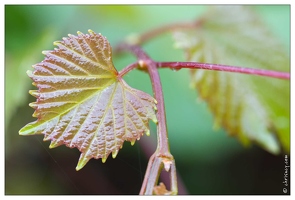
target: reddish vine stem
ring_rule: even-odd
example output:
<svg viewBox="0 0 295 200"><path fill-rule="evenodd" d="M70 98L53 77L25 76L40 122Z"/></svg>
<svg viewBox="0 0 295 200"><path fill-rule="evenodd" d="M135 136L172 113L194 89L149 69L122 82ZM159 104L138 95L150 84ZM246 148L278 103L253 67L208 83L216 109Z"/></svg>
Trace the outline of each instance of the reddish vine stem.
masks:
<svg viewBox="0 0 295 200"><path fill-rule="evenodd" d="M281 72L269 70L257 69L241 67L225 65L215 64L204 63L192 62L157 62L157 67L162 68L167 67L173 69L178 70L182 68L199 69L213 70L231 72L248 74L257 75L276 78L283 79L290 79L290 73L286 72ZM190 29L194 29L200 27L204 22L205 18L204 17L191 22L176 23L170 24L153 29L138 36L136 43L137 45L142 44L152 39L157 36L167 32L171 32L177 30Z"/></svg>
<svg viewBox="0 0 295 200"><path fill-rule="evenodd" d="M251 68L239 67L226 65L214 64L205 63L191 62L155 62L157 67L160 68L169 68L175 70L179 70L183 68L194 69L200 69L211 70L229 72L248 74L255 75L270 77L274 78L285 79L289 80L290 78L290 73L286 72L282 72L270 70L257 69ZM120 77L124 76L127 73L140 65L136 62L129 65L122 70L119 74Z"/></svg>
<svg viewBox="0 0 295 200"><path fill-rule="evenodd" d="M197 69L202 69L211 70L222 71L240 73L256 75L264 76L282 79L290 79L290 74L286 72L281 72L269 70L258 69L241 67L231 66L227 65L213 64L206 63L190 62L157 62L157 67L162 68L169 68L173 69L178 70L182 68Z"/></svg>
<svg viewBox="0 0 295 200"><path fill-rule="evenodd" d="M146 32L139 36L137 45L142 44L151 39L166 32L169 32L177 30L190 29L196 28L202 25L203 21L203 18L202 18L195 21L189 22L176 23L172 24L167 24L169 25L159 27L150 31Z"/></svg>
<svg viewBox="0 0 295 200"><path fill-rule="evenodd" d="M118 77L119 78L121 78L122 77L130 71L138 67L139 66L138 62L134 62L136 63L133 63L125 67L119 72Z"/></svg>
<svg viewBox="0 0 295 200"><path fill-rule="evenodd" d="M150 195L153 193L154 187L157 183L160 174L163 167L165 168L165 170L170 172L170 186L171 194L177 194L177 182L175 162L173 157L170 152L169 144L168 139L164 101L161 82L157 67L157 63L150 58L139 46L134 45L130 45L123 43L116 49L119 51L129 51L137 57L138 61L137 63L134 63L128 66L119 73L121 77L129 71L133 69L138 65L142 69L147 69L151 80L154 96L157 101L157 116L158 122L157 127L158 139L157 148L155 152L151 157L149 161L144 179L140 193L141 194L146 194Z"/></svg>
<svg viewBox="0 0 295 200"><path fill-rule="evenodd" d="M165 113L164 101L163 96L161 83L158 71L157 70L157 63L152 60L139 46L131 45L124 44L124 48L123 46L122 49L128 50L135 54L138 59L138 63L141 68L147 68L148 71L150 76L154 93L155 98L158 102L157 110L157 114L159 131L159 140L164 142L159 142L159 144L158 149L159 147L161 153L164 154L170 151L169 148L167 136L166 118ZM132 64L126 67L126 70L120 72L120 74L122 74L126 73L135 67L135 63Z"/></svg>

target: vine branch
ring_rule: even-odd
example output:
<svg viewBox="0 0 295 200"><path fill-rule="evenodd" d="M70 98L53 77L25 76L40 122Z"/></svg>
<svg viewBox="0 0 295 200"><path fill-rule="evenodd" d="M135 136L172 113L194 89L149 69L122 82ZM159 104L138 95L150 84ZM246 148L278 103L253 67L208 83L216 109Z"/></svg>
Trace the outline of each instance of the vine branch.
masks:
<svg viewBox="0 0 295 200"><path fill-rule="evenodd" d="M270 70L258 69L242 67L233 66L216 64L203 63L193 62L158 62L156 63L158 68L170 68L176 70L178 70L182 68L197 69L213 70L220 71L231 72L248 74L257 75L275 78L284 79L290 79L290 73L286 72L282 72Z"/></svg>
<svg viewBox="0 0 295 200"><path fill-rule="evenodd" d="M155 99L157 100L157 117L158 121L157 128L157 136L158 140L157 144L157 148L154 154L150 157L140 194L145 194L149 195L153 194L154 188L158 181L159 176L163 168L168 172L170 172L170 190L169 194L177 194L178 189L177 186L177 180L175 162L173 157L170 152L167 129L164 101L161 82L157 67L157 62L153 61L139 46L123 43L117 47L117 51L128 51L134 54L139 61L128 66L119 73L120 76L122 76L137 66L141 69L147 70L149 74L151 81Z"/></svg>
<svg viewBox="0 0 295 200"><path fill-rule="evenodd" d="M240 73L263 76L282 79L290 79L290 73L268 70L249 68L225 65L193 62L157 62L153 60L143 51L139 45L163 33L180 29L192 29L202 26L204 19L202 18L193 22L172 24L152 30L134 38L127 43L122 43L116 48L116 52L128 51L135 55L138 61L129 65L119 72L119 77L123 76L130 71L136 68L148 72L151 80L154 96L158 103L157 110L157 117L158 121L157 128L157 148L153 155L150 157L140 193L150 195L154 193L155 186L157 183L163 167L168 172L170 172L170 189L169 194L177 194L178 191L177 182L175 161L170 152L167 129L163 93L160 78L158 71L159 68L169 68L174 70L178 70L183 68L194 69L200 69L220 71Z"/></svg>
<svg viewBox="0 0 295 200"><path fill-rule="evenodd" d="M146 32L139 36L137 44L142 44L151 39L155 37L164 33L173 31L178 30L189 29L193 29L198 27L202 25L203 21L203 17L199 19L191 22L186 22L176 23L170 24L156 28L150 31Z"/></svg>

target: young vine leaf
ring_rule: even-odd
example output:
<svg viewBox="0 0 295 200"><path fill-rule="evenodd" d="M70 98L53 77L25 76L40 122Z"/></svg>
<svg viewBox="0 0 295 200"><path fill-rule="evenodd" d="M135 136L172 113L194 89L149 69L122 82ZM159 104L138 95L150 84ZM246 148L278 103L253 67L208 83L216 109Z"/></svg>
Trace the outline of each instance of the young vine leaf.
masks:
<svg viewBox="0 0 295 200"><path fill-rule="evenodd" d="M232 73L201 70L191 70L191 78L192 84L196 89L200 97L207 102L215 118L215 125L224 127L230 135L238 137L243 144L248 145L252 141L256 142L269 151L273 153L279 153L282 147L285 152L290 152L290 88L289 81L250 75L244 75ZM175 33L176 46L185 50L187 60L198 62L230 65L265 69L289 72L290 68L289 56L273 35L267 29L258 16L249 7L237 6L217 6L212 8L200 19L201 25L194 30L179 31Z"/></svg>
<svg viewBox="0 0 295 200"><path fill-rule="evenodd" d="M84 34L78 31L78 36L70 35L62 41L54 42L57 47L53 50L43 52L46 56L42 62L33 66L34 72L28 71L28 76L34 81L33 85L37 86L39 90L33 90L29 93L36 97L37 101L29 105L35 109L33 116L39 118L35 121L28 124L20 130L19 135L25 135L44 134L44 141L51 140L50 148L54 148L64 144L68 147L72 148L77 147L81 153L76 170L80 170L91 158L101 158L104 163L111 152L114 159L125 140L130 141L132 145L145 133L149 135L148 121L151 120L157 123L155 112L156 110L156 100L148 94L130 87L119 75L112 62L112 50L110 45L106 38L101 35L89 30L89 34Z"/></svg>

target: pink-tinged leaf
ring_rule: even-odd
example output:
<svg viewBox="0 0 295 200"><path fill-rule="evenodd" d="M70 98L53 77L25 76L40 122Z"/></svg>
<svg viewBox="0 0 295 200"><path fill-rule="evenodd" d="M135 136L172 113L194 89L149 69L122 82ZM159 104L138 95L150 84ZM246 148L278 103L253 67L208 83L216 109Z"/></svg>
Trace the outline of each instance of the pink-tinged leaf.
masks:
<svg viewBox="0 0 295 200"><path fill-rule="evenodd" d="M215 118L215 124L226 129L229 134L238 138L243 144L247 145L254 141L267 150L276 154L282 149L286 152L290 152L290 82L287 80L281 80L272 78L223 72L200 70L191 70L192 84L198 92L199 96L207 102ZM280 43L268 30L253 10L246 6L211 6L209 11L202 16L200 25L194 30L175 32L175 38L177 46L185 50L187 61L201 62L265 69L286 72L290 72L290 58Z"/></svg>
<svg viewBox="0 0 295 200"><path fill-rule="evenodd" d="M64 144L71 148L77 147L80 151L81 155L76 169L79 170L92 158L101 158L104 163L111 152L114 159L125 140L130 141L133 145L144 133L149 134L148 120L152 120L156 123L157 121L155 113L156 107L156 100L149 95L143 92L132 88L120 77L112 62L111 48L106 38L89 30L89 34L85 34L78 32L78 36L69 35L69 38L63 38L63 41L53 43L59 47L51 51L44 52L46 57L42 62L33 66L35 70L32 72L28 71L28 75L34 81L33 84L38 87L38 91L34 90L30 91L30 94L36 97L37 101L29 105L35 109L33 116L38 118L38 120L28 124L19 131L20 135L44 134L44 141L51 140L50 149Z"/></svg>

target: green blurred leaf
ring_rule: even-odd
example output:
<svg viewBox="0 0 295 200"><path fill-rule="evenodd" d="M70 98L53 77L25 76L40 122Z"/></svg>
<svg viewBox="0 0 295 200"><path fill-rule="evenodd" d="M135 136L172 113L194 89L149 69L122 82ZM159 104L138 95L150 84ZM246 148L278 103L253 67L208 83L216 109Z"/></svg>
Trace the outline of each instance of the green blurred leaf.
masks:
<svg viewBox="0 0 295 200"><path fill-rule="evenodd" d="M286 153L290 151L290 88L289 81L269 78L213 71L195 70L191 70L191 77L192 84L199 93L201 98L207 101L211 110L215 116L215 122L216 126L220 125L226 129L229 134L238 137L241 142L246 145L253 141L257 142L265 149L273 153L279 153L281 144ZM258 16L248 6L216 6L210 8L201 19L201 24L196 30L180 31L175 33L176 46L185 50L187 60L208 63L222 64L265 69L289 72L290 68L289 56L278 40L268 31L267 27L263 24Z"/></svg>
<svg viewBox="0 0 295 200"><path fill-rule="evenodd" d="M30 86L30 85L25 83L29 83L29 79L25 73L36 60L37 60L36 55L38 55L42 46L44 49L44 44L48 41L52 40L56 36L56 32L52 29L45 29L44 32L40 33L40 37L35 39L35 42L31 44L30 48L23 52L23 54L11 54L10 55L8 51L6 55L5 68L5 76L6 80L5 89L5 107L6 111L5 113L6 125L8 124L13 114L17 108L19 106L26 102L27 92ZM13 56L17 56L16 58Z"/></svg>
<svg viewBox="0 0 295 200"><path fill-rule="evenodd" d="M112 62L111 47L106 38L89 30L89 34L84 34L78 31L78 36L70 35L62 41L53 43L59 47L52 51L45 51L46 58L40 63L33 65L35 69L33 73L29 71L28 74L33 80L39 91L33 90L29 93L38 98L36 102L29 105L35 109L33 116L38 118L38 120L28 124L20 130L20 135L44 134L44 140L51 140L50 149L64 144L68 147L72 148L76 147L82 152L76 169L79 170L92 158L101 158L104 163L111 152L114 159L125 141L131 141L131 145L145 133L149 136L148 122L150 119L157 122L155 113L156 105L156 100L148 94L132 88L120 77Z"/></svg>

